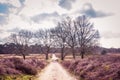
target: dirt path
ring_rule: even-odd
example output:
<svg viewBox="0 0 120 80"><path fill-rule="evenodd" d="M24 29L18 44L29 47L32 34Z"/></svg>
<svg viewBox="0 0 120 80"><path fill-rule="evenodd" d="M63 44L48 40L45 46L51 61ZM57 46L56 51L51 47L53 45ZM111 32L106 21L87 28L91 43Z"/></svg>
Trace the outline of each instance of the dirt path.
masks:
<svg viewBox="0 0 120 80"><path fill-rule="evenodd" d="M38 75L38 79L36 80L77 80L67 72L58 62L54 61L52 62L46 67L42 73Z"/></svg>

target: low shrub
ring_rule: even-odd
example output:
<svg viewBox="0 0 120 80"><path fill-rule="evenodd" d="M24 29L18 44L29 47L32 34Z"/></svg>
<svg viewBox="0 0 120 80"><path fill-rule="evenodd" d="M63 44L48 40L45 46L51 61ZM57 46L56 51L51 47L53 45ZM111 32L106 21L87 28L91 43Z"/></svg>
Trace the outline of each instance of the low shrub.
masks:
<svg viewBox="0 0 120 80"><path fill-rule="evenodd" d="M90 57L78 60L72 62L71 60L69 64L71 65L67 65L67 69L71 72L73 72L77 77L78 75L80 79L87 80L120 80L120 56L108 55L100 55L102 56ZM69 63L65 61L61 63L64 65L62 66L66 67L66 63L67 64Z"/></svg>
<svg viewBox="0 0 120 80"><path fill-rule="evenodd" d="M5 75L6 74L6 70L3 65L0 65L0 75Z"/></svg>
<svg viewBox="0 0 120 80"><path fill-rule="evenodd" d="M37 73L37 69L33 66L30 64L18 64L14 66L16 67L15 68L20 71L23 71L21 72L25 74L36 75Z"/></svg>
<svg viewBox="0 0 120 80"><path fill-rule="evenodd" d="M0 60L0 75L7 75L7 74L11 75L15 74L13 75L25 74L32 75L36 75L38 71L44 68L46 64L46 62L42 61L41 61L37 59L32 58L24 60L20 58L3 58L1 59Z"/></svg>
<svg viewBox="0 0 120 80"><path fill-rule="evenodd" d="M103 55L107 54L107 51L106 50L102 50L101 54Z"/></svg>
<svg viewBox="0 0 120 80"><path fill-rule="evenodd" d="M65 68L68 68L70 66L71 62L69 61L64 61L63 60L62 65L64 65Z"/></svg>

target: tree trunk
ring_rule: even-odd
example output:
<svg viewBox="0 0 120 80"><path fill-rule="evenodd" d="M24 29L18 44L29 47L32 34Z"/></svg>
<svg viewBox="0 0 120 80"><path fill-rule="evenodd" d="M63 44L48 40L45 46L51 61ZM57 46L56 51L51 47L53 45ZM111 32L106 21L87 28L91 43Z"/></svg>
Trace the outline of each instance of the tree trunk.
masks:
<svg viewBox="0 0 120 80"><path fill-rule="evenodd" d="M26 58L25 54L22 54L24 61Z"/></svg>
<svg viewBox="0 0 120 80"><path fill-rule="evenodd" d="M48 56L50 48L48 47L47 46L46 58L46 60L48 60Z"/></svg>
<svg viewBox="0 0 120 80"><path fill-rule="evenodd" d="M48 53L46 53L46 60L48 60Z"/></svg>
<svg viewBox="0 0 120 80"><path fill-rule="evenodd" d="M72 50L73 59L75 59L75 51L73 47Z"/></svg>
<svg viewBox="0 0 120 80"><path fill-rule="evenodd" d="M61 60L64 60L64 48L65 47L61 48Z"/></svg>
<svg viewBox="0 0 120 80"><path fill-rule="evenodd" d="M61 60L64 60L63 53L61 53Z"/></svg>
<svg viewBox="0 0 120 80"><path fill-rule="evenodd" d="M81 51L81 57L83 60L85 52L83 51Z"/></svg>
<svg viewBox="0 0 120 80"><path fill-rule="evenodd" d="M73 51L73 59L77 58L75 57L75 53Z"/></svg>

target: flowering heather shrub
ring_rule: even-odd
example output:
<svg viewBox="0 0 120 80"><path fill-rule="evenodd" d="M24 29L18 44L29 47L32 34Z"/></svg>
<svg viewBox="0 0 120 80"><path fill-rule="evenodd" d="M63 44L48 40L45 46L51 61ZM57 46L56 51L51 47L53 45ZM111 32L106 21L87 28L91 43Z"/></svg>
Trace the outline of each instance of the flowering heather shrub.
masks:
<svg viewBox="0 0 120 80"><path fill-rule="evenodd" d="M87 80L120 80L120 56L110 55L101 55L103 56L98 56L90 57L78 60L72 62L72 61L68 64L70 64L67 68L76 75L80 77L80 79ZM66 67L66 63L67 64L69 63L66 61L62 62L65 63L62 65Z"/></svg>
<svg viewBox="0 0 120 80"><path fill-rule="evenodd" d="M18 70L11 68L6 68L6 74L21 74Z"/></svg>
<svg viewBox="0 0 120 80"><path fill-rule="evenodd" d="M5 68L3 67L5 66L0 65L0 75L4 75L6 72Z"/></svg>
<svg viewBox="0 0 120 80"><path fill-rule="evenodd" d="M20 58L3 58L1 59L0 60L0 75L4 75L11 74L9 75L16 74L25 74L32 75L36 75L38 70L40 70L44 68L46 64L44 61L41 61L37 59L30 59L32 58L24 60Z"/></svg>
<svg viewBox="0 0 120 80"><path fill-rule="evenodd" d="M45 67L46 63L44 61L40 61L37 59L31 58L33 59L30 59L26 60L26 63L28 63L34 66L35 67L40 68L38 69L43 69Z"/></svg>
<svg viewBox="0 0 120 80"><path fill-rule="evenodd" d="M21 72L25 74L36 75L37 73L37 69L33 66L30 64L18 64L14 66L16 67L15 68L20 71L23 71Z"/></svg>
<svg viewBox="0 0 120 80"><path fill-rule="evenodd" d="M20 72L12 68L7 67L4 65L5 66L1 65L0 66L0 75L13 74L22 74Z"/></svg>
<svg viewBox="0 0 120 80"><path fill-rule="evenodd" d="M64 65L65 68L68 68L70 66L71 62L72 61L66 61L64 62L63 60L62 65Z"/></svg>

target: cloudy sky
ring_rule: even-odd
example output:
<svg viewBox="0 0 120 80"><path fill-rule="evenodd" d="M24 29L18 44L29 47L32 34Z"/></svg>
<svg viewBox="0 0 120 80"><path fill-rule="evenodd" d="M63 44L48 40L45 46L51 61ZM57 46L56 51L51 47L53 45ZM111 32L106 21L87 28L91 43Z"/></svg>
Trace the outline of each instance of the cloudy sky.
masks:
<svg viewBox="0 0 120 80"><path fill-rule="evenodd" d="M66 16L75 17L82 15L86 15L90 17L92 22L94 22L94 24L95 28L99 30L101 37L100 42L102 47L116 47L116 48L120 47L120 6L120 0L0 0L0 43L4 42L4 41L10 34L18 31L21 29L26 29L30 30L35 31L41 28L49 28L54 27L59 20Z"/></svg>

